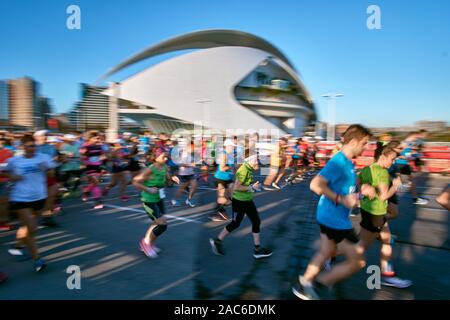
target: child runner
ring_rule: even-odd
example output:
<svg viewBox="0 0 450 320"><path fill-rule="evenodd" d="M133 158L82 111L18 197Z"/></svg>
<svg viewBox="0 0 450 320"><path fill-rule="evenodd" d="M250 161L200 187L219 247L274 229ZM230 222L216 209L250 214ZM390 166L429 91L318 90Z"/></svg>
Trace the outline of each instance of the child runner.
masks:
<svg viewBox="0 0 450 320"><path fill-rule="evenodd" d="M144 237L140 242L140 248L147 257L154 258L158 256L159 249L156 247L155 242L160 235L166 231L167 227L167 220L165 216L164 198L165 198L164 188L170 178L166 164L167 158L167 153L161 148L156 148L153 157L153 164L146 168L133 179L133 185L138 189L142 191L141 193L143 206L147 214L152 221L152 222ZM171 179L178 184L181 181L175 176Z"/></svg>

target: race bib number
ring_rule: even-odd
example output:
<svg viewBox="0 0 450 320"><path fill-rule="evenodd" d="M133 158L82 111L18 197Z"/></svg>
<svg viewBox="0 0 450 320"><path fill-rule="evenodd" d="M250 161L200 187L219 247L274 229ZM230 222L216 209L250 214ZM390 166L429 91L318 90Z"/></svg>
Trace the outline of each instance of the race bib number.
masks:
<svg viewBox="0 0 450 320"><path fill-rule="evenodd" d="M166 197L164 188L160 188L162 189L159 189L159 195L161 199L164 199Z"/></svg>

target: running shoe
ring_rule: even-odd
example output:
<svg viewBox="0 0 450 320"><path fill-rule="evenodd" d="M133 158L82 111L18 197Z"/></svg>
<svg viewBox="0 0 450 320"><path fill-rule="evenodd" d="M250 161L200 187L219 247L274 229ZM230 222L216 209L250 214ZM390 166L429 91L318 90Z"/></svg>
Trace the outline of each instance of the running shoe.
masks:
<svg viewBox="0 0 450 320"><path fill-rule="evenodd" d="M82 201L85 202L89 201L88 200L88 196L87 195L83 195L82 197Z"/></svg>
<svg viewBox="0 0 450 320"><path fill-rule="evenodd" d="M23 248L10 248L12 249L8 249L8 253L12 255L13 256L17 257L20 256L24 256L25 253L24 252Z"/></svg>
<svg viewBox="0 0 450 320"><path fill-rule="evenodd" d="M122 196L120 197L121 201L126 202L130 199L130 197L126 195L124 196Z"/></svg>
<svg viewBox="0 0 450 320"><path fill-rule="evenodd" d="M94 206L94 209L103 209L104 207L103 203L100 202L98 203Z"/></svg>
<svg viewBox="0 0 450 320"><path fill-rule="evenodd" d="M8 277L5 273L1 272L0 273L0 284L5 282L8 278Z"/></svg>
<svg viewBox="0 0 450 320"><path fill-rule="evenodd" d="M218 213L215 214L209 217L209 219L215 222L224 222L229 220L227 219L226 219L221 215Z"/></svg>
<svg viewBox="0 0 450 320"><path fill-rule="evenodd" d="M22 262L22 261L26 261L31 259L31 256L27 254L24 248L16 247L8 249L8 253L14 257L17 259L15 260Z"/></svg>
<svg viewBox="0 0 450 320"><path fill-rule="evenodd" d="M276 189L281 190L281 188L277 183L273 182L271 186Z"/></svg>
<svg viewBox="0 0 450 320"><path fill-rule="evenodd" d="M263 189L263 190L268 191L273 191L278 190L270 186L265 186L264 184Z"/></svg>
<svg viewBox="0 0 450 320"><path fill-rule="evenodd" d="M416 205L425 205L429 203L429 201L425 199L421 198L416 198L416 199L413 203Z"/></svg>
<svg viewBox="0 0 450 320"><path fill-rule="evenodd" d="M196 206L193 200L186 199L185 204L191 207L192 208Z"/></svg>
<svg viewBox="0 0 450 320"><path fill-rule="evenodd" d="M39 272L43 270L47 266L44 260L40 259L38 259L34 261L34 268L35 272Z"/></svg>
<svg viewBox="0 0 450 320"><path fill-rule="evenodd" d="M297 283L292 287L292 291L294 295L303 300L320 300L319 296L316 292L314 287L312 283L309 282L309 283L304 280L303 276L299 276L299 281L295 282Z"/></svg>
<svg viewBox="0 0 450 320"><path fill-rule="evenodd" d="M412 284L412 280L402 279L396 276L382 276L381 279L381 284L385 286L388 286L398 288L406 288L411 286Z"/></svg>
<svg viewBox="0 0 450 320"><path fill-rule="evenodd" d="M171 200L171 201L172 206L179 207L177 206L181 206L180 205L179 201L175 200Z"/></svg>
<svg viewBox="0 0 450 320"><path fill-rule="evenodd" d="M219 255L224 255L224 252L222 247L222 243L220 240L216 239L214 239L210 238L209 240L211 247L212 250L214 254Z"/></svg>
<svg viewBox="0 0 450 320"><path fill-rule="evenodd" d="M218 213L217 214L221 217L223 221L228 221L229 219L229 218L225 210L224 209L222 210L218 210Z"/></svg>
<svg viewBox="0 0 450 320"><path fill-rule="evenodd" d="M274 253L269 249L264 248L262 247L257 248L259 249L254 249L254 253L253 255L255 259L260 259L268 257L269 257Z"/></svg>
<svg viewBox="0 0 450 320"><path fill-rule="evenodd" d="M143 238L140 242L140 248L141 250L147 257L152 258L157 258L158 256L157 254L150 244L145 243L145 242Z"/></svg>
<svg viewBox="0 0 450 320"><path fill-rule="evenodd" d="M10 225L6 223L2 223L1 225L0 223L0 232L4 232L12 230L12 229L11 225Z"/></svg>

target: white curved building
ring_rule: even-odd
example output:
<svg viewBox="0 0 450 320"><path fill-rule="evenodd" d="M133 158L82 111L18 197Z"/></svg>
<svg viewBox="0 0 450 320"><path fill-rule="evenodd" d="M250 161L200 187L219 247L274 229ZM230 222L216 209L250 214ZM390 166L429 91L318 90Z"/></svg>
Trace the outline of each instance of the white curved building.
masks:
<svg viewBox="0 0 450 320"><path fill-rule="evenodd" d="M155 131L171 131L180 127L190 128L196 123L208 128L220 130L278 129L283 133L300 134L305 126L316 119L313 101L293 66L282 53L268 42L251 34L228 30L211 30L192 33L171 39L149 48L125 61L109 71L102 80L130 65L159 54L188 49L195 49L150 67L122 81L114 87L109 88L104 94L117 98L110 101L118 101L119 112ZM110 117L110 127L114 130L116 117ZM111 112L117 106L110 106Z"/></svg>

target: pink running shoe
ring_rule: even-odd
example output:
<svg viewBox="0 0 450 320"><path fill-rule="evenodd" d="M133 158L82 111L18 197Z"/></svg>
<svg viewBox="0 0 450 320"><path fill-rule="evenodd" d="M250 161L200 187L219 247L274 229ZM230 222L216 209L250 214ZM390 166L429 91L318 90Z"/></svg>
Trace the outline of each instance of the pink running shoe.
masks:
<svg viewBox="0 0 450 320"><path fill-rule="evenodd" d="M158 256L157 254L150 244L146 244L143 238L140 242L140 248L142 252L144 252L145 255L150 258L155 258Z"/></svg>

